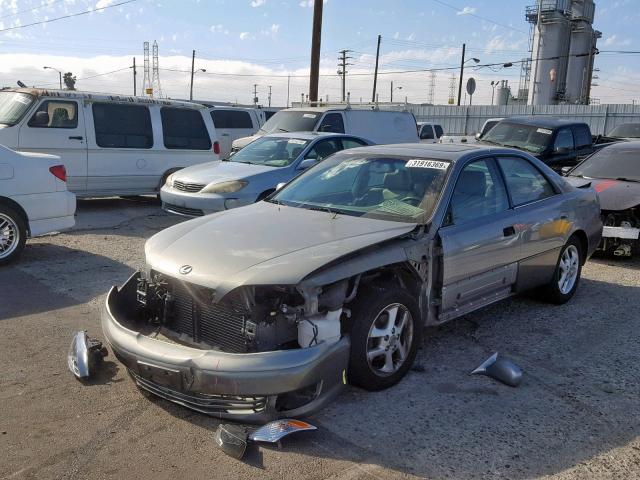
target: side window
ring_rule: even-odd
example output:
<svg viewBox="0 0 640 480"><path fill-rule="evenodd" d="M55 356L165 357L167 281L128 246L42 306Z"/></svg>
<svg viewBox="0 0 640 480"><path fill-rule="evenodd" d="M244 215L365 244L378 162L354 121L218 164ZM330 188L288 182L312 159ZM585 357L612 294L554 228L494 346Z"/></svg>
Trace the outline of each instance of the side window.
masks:
<svg viewBox="0 0 640 480"><path fill-rule="evenodd" d="M570 150L574 150L574 144L573 135L570 128L563 128L559 130L554 143L554 150L563 149L565 148Z"/></svg>
<svg viewBox="0 0 640 480"><path fill-rule="evenodd" d="M426 139L431 140L429 139L434 139L433 133L431 125L423 125L420 135L420 139Z"/></svg>
<svg viewBox="0 0 640 480"><path fill-rule="evenodd" d="M443 130L441 126L439 125L435 125L434 127L435 129L437 139L438 138L440 138L443 134Z"/></svg>
<svg viewBox="0 0 640 480"><path fill-rule="evenodd" d="M463 169L457 181L452 197L450 209L451 223L458 224L504 211L509 208L508 197L495 165L492 161L484 159L472 162Z"/></svg>
<svg viewBox="0 0 640 480"><path fill-rule="evenodd" d="M340 139L332 139L328 140L322 140L317 142L310 150L305 157L307 159L314 159L320 161L324 160L329 156L341 150Z"/></svg>
<svg viewBox="0 0 640 480"><path fill-rule="evenodd" d="M218 129L252 129L253 126L249 112L236 110L218 110L214 109L210 113L215 126Z"/></svg>
<svg viewBox="0 0 640 480"><path fill-rule="evenodd" d="M148 107L141 105L94 103L92 107L93 118L97 145L103 148L151 148L153 144L152 124Z"/></svg>
<svg viewBox="0 0 640 480"><path fill-rule="evenodd" d="M184 108L162 107L161 112L164 145L168 149L207 150L212 148L211 140L202 116L199 110Z"/></svg>
<svg viewBox="0 0 640 480"><path fill-rule="evenodd" d="M366 143L358 139L352 138L342 138L342 149L348 149L360 147L368 145Z"/></svg>
<svg viewBox="0 0 640 480"><path fill-rule="evenodd" d="M499 158L499 163L505 176L506 183L510 193L514 206L520 205L543 199L555 195L554 188L539 170L528 161L522 158L510 157Z"/></svg>
<svg viewBox="0 0 640 480"><path fill-rule="evenodd" d="M322 132L341 133L345 133L343 121L341 113L328 113L322 118L320 126L318 130Z"/></svg>
<svg viewBox="0 0 640 480"><path fill-rule="evenodd" d="M591 132L590 132L589 128L582 125L577 125L579 126L574 127L574 132L575 145L576 149L580 149L591 146L592 142Z"/></svg>
<svg viewBox="0 0 640 480"><path fill-rule="evenodd" d="M61 128L72 129L77 128L78 124L77 107L77 102L67 101L49 100L41 103L40 105L28 122L28 126L34 128Z"/></svg>

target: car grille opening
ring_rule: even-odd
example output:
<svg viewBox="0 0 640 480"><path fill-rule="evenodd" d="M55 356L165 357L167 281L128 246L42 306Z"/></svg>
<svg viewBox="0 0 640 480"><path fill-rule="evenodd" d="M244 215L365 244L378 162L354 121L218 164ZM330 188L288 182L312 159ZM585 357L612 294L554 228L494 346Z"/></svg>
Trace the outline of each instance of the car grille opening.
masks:
<svg viewBox="0 0 640 480"><path fill-rule="evenodd" d="M198 286L189 283L171 279L169 283L173 286L173 321L167 327L179 334L184 334L192 338L194 342L208 345L226 352L235 353L247 353L249 346L249 341L246 334L247 322L250 318L250 314L241 303L239 298L232 295L220 302L213 303L213 290Z"/></svg>
<svg viewBox="0 0 640 480"><path fill-rule="evenodd" d="M193 216L204 216L204 211L200 209L195 209L186 207L182 207L164 202L163 205L163 209L168 212L175 213L180 215Z"/></svg>
<svg viewBox="0 0 640 480"><path fill-rule="evenodd" d="M206 185L204 184L198 184L194 183L182 182L178 180L173 180L173 187L174 189L190 193L196 193L201 191Z"/></svg>
<svg viewBox="0 0 640 480"><path fill-rule="evenodd" d="M128 370L131 376L139 387L149 392L167 400L205 414L214 415L222 413L243 415L264 412L267 405L267 397L261 396L240 396L230 395L208 394L178 391L152 381L145 378L132 370Z"/></svg>

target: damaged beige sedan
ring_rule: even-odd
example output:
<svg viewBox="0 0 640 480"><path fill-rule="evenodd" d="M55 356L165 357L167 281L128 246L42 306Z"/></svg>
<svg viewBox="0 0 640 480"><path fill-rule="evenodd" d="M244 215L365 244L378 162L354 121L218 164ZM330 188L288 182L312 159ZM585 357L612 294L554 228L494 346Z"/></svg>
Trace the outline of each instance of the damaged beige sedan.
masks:
<svg viewBox="0 0 640 480"><path fill-rule="evenodd" d="M577 289L582 265L599 244L602 228L597 197L593 189L573 187L539 161L519 151L478 146L415 144L358 148L336 154L256 204L187 221L156 234L146 243L146 270L133 275L122 287L110 290L102 317L103 335L119 360L124 364L139 387L171 401L214 416L250 421L305 415L325 405L348 381L371 391L391 387L405 375L414 360L424 326L439 324L525 290L542 287L546 298L555 303L567 302Z"/></svg>

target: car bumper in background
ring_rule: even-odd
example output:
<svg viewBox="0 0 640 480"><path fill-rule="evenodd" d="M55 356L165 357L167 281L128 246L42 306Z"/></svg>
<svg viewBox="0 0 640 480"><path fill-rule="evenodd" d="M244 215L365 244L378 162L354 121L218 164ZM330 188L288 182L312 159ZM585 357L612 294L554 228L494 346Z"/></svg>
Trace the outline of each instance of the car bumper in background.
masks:
<svg viewBox="0 0 640 480"><path fill-rule="evenodd" d="M30 236L36 236L72 228L75 224L74 216L76 209L76 196L72 193L68 191L53 192L25 195L21 195L12 197L25 211L29 220L29 226Z"/></svg>
<svg viewBox="0 0 640 480"><path fill-rule="evenodd" d="M256 195L250 193L240 192L223 196L218 194L198 193L192 193L176 190L166 185L162 187L160 194L164 210L173 213L186 216L200 216L246 205L253 203L256 199Z"/></svg>
<svg viewBox="0 0 640 480"><path fill-rule="evenodd" d="M621 227L605 226L603 228L602 236L605 238L616 238L621 239L640 240L640 228L625 227Z"/></svg>
<svg viewBox="0 0 640 480"><path fill-rule="evenodd" d="M341 390L346 377L350 345L347 337L332 345L321 344L315 347L257 353L235 354L194 348L149 337L122 324L133 325L136 312L136 286L139 273L135 273L120 289L113 287L108 294L101 321L104 336L116 357L124 364L139 387L172 402L209 415L251 422L259 422L281 417L293 417L306 415L322 407Z"/></svg>

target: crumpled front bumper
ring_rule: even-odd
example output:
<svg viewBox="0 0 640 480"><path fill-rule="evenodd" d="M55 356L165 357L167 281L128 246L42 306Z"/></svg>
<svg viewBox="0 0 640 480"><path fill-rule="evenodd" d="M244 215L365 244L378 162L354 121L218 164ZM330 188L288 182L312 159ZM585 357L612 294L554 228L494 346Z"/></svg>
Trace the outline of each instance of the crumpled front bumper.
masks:
<svg viewBox="0 0 640 480"><path fill-rule="evenodd" d="M226 353L214 350L203 350L152 338L135 330L136 300L136 284L139 273L135 273L120 289L114 287L109 291L101 319L104 336L115 356L124 364L139 387L175 403L216 417L252 422L260 422L277 418L303 416L319 409L340 392L345 380L350 346L348 337L344 337L338 342L331 345L321 344L310 348L241 354ZM301 391L312 392L308 402L287 410L281 407L287 403L278 401Z"/></svg>

